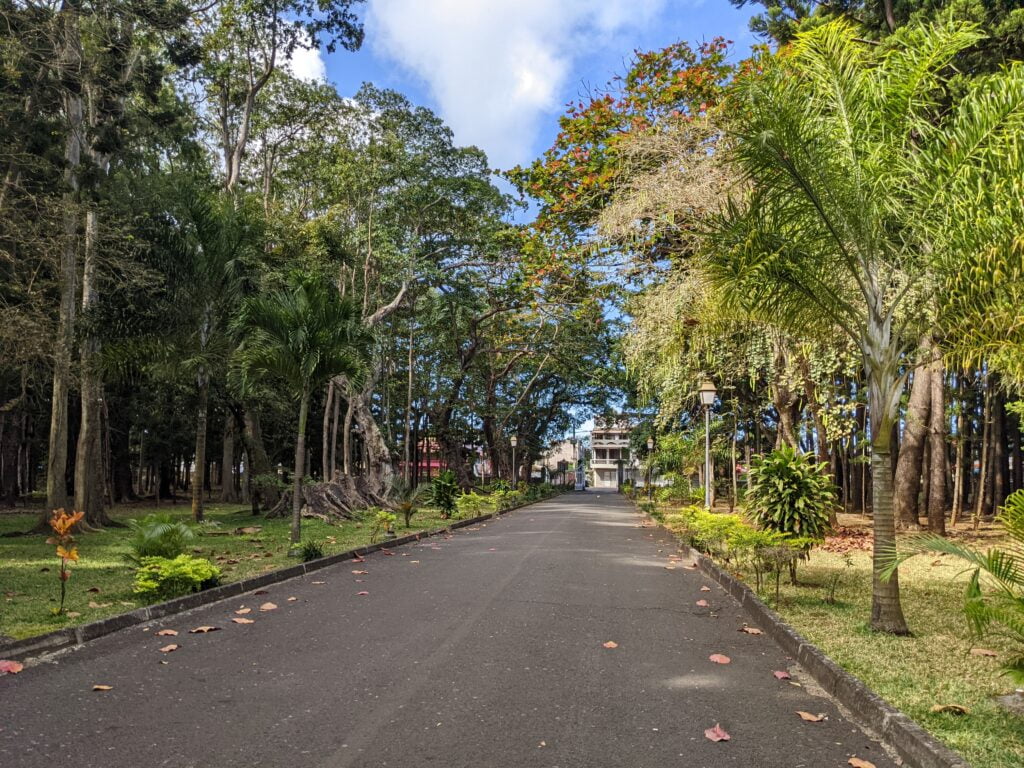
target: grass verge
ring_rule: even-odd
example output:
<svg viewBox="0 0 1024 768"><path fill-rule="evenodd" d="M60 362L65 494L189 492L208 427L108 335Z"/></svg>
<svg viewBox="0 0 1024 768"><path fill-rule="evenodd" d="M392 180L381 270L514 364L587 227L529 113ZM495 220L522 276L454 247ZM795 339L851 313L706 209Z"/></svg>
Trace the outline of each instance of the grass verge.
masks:
<svg viewBox="0 0 1024 768"><path fill-rule="evenodd" d="M0 538L0 636L18 639L98 620L142 605L131 592L135 569L126 562L128 529L112 528L76 536L81 559L72 565L64 616L53 615L59 599L58 560L43 534ZM208 504L206 508L207 525L189 552L212 560L222 571L221 582L227 583L295 564L296 560L287 556L290 519L256 517L239 505ZM370 543L370 522L346 522L332 525L316 519L303 520L303 539L321 542L326 556ZM120 521L157 512L190 520L189 505L166 505L158 506L130 506L115 509L111 516ZM410 529L403 529L401 519L396 531L399 535L442 527L448 523L433 509L422 509L413 517ZM0 515L0 534L31 529L39 519L37 513ZM239 529L259 525L259 533L237 533Z"/></svg>

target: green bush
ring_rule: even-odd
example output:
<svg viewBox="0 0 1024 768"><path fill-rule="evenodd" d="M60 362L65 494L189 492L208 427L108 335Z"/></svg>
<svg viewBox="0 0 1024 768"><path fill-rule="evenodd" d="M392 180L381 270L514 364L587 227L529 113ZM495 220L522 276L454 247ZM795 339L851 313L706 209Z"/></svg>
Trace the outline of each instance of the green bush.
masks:
<svg viewBox="0 0 1024 768"><path fill-rule="evenodd" d="M438 475L431 484L430 497L431 502L440 512L442 517L446 519L451 518L456 509L457 498L461 494L453 472L449 470L445 470Z"/></svg>
<svg viewBox="0 0 1024 768"><path fill-rule="evenodd" d="M495 511L497 507L497 501L494 496L475 492L471 492L462 495L457 498L456 503L459 518L471 518L480 516Z"/></svg>
<svg viewBox="0 0 1024 768"><path fill-rule="evenodd" d="M375 542L392 530L398 518L395 514L383 509L373 509L374 514L371 521L370 536L370 541Z"/></svg>
<svg viewBox="0 0 1024 768"><path fill-rule="evenodd" d="M143 557L135 575L134 592L139 598L148 602L155 602L174 598L214 586L218 583L220 572L218 568L207 560L189 555L182 554L174 558L156 557Z"/></svg>
<svg viewBox="0 0 1024 768"><path fill-rule="evenodd" d="M146 557L174 558L183 553L187 547L196 540L196 533L188 524L167 514L152 514L140 519L132 519L127 522L132 534L127 542L131 551L125 558L138 567Z"/></svg>
<svg viewBox="0 0 1024 768"><path fill-rule="evenodd" d="M755 522L760 528L814 541L823 539L829 528L830 512L834 509L836 498L834 485L827 473L827 467L808 454L801 453L790 447L786 446L753 460L749 476L749 489L747 495L748 510Z"/></svg>
<svg viewBox="0 0 1024 768"><path fill-rule="evenodd" d="M429 493L429 487L424 485L416 486L406 482L400 477L396 477L392 482L388 497L395 507L396 513L403 516L405 529L410 527L412 518L417 511L420 504Z"/></svg>
<svg viewBox="0 0 1024 768"><path fill-rule="evenodd" d="M300 555L303 562L309 562L324 557L324 551L322 543L315 540L306 540L302 545Z"/></svg>

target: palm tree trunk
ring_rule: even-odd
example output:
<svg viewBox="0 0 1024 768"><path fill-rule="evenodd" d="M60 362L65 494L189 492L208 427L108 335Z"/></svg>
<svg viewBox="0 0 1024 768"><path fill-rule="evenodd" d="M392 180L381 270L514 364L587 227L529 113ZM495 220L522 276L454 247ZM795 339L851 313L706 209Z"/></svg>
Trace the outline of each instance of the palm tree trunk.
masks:
<svg viewBox="0 0 1024 768"><path fill-rule="evenodd" d="M197 377L198 391L195 450L195 477L191 489L192 515L194 522L198 523L203 521L204 517L203 492L203 475L206 459L206 447L209 393L209 377L205 370L201 368Z"/></svg>
<svg viewBox="0 0 1024 768"><path fill-rule="evenodd" d="M945 439L947 427L945 413L945 378L941 355L936 347L932 350L931 372L931 409L929 421L929 442L931 449L931 458L928 481L930 487L927 512L930 530L939 535L945 536L945 516L947 489L948 452Z"/></svg>
<svg viewBox="0 0 1024 768"><path fill-rule="evenodd" d="M901 528L908 530L920 530L919 511L919 495L921 488L924 452L928 434L932 387L930 366L931 344L930 339L921 340L920 353L929 357L929 365L921 365L915 370L906 416L906 424L896 467L894 482L894 500L897 519Z"/></svg>
<svg viewBox="0 0 1024 768"><path fill-rule="evenodd" d="M884 581L880 575L888 564L888 558L896 545L891 456L891 437L902 389L897 348L892 342L890 324L884 319L884 312L871 312L864 345L865 370L868 383L868 405L871 422L871 470L873 522L873 564L871 626L873 630L900 635L910 634L901 608L898 572L894 569L890 579Z"/></svg>
<svg viewBox="0 0 1024 768"><path fill-rule="evenodd" d="M296 443L294 469L292 508L292 517L290 539L293 544L298 545L301 540L302 481L305 470L304 464L306 428L309 405L309 392L304 392L300 401L299 423Z"/></svg>

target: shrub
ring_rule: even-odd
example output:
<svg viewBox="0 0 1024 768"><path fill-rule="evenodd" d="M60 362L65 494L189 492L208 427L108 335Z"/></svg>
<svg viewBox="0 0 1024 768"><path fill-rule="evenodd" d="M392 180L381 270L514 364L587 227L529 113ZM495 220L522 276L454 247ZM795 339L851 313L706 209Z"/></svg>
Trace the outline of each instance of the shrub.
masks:
<svg viewBox="0 0 1024 768"><path fill-rule="evenodd" d="M139 566L144 558L155 557L170 559L182 554L188 545L196 539L195 531L185 522L165 514L153 514L140 519L134 519L127 521L131 531L131 538L127 541L131 551L126 557L128 561Z"/></svg>
<svg viewBox="0 0 1024 768"><path fill-rule="evenodd" d="M72 531L85 514L80 511L69 514L63 508L52 512L49 523L54 535L47 539L47 543L56 546L56 554L60 561L60 568L58 573L60 584L60 601L59 606L55 611L57 615L63 614L66 597L66 588L67 582L70 577L69 563L79 561L78 551Z"/></svg>
<svg viewBox="0 0 1024 768"><path fill-rule="evenodd" d="M143 557L135 576L134 593L145 601L152 602L170 599L215 586L219 582L220 570L207 560L189 555L182 554L174 558L156 557Z"/></svg>
<svg viewBox="0 0 1024 768"><path fill-rule="evenodd" d="M493 495L487 495L474 492L459 495L456 502L459 517L466 518L478 517L478 516L492 512L497 508L497 502Z"/></svg>
<svg viewBox="0 0 1024 768"><path fill-rule="evenodd" d="M390 500L395 506L396 513L402 515L406 529L411 526L411 519L418 510L419 505L428 494L429 486L414 486L406 482L400 477L396 477L393 481L388 495Z"/></svg>
<svg viewBox="0 0 1024 768"><path fill-rule="evenodd" d="M382 509L376 509L371 522L370 537L371 542L376 542L387 533L392 531L397 519L395 514Z"/></svg>
<svg viewBox="0 0 1024 768"><path fill-rule="evenodd" d="M457 498L461 494L453 472L446 469L434 479L431 485L430 495L431 503L440 511L442 518L449 519L455 511Z"/></svg>
<svg viewBox="0 0 1024 768"><path fill-rule="evenodd" d="M309 562L324 557L324 551L322 543L314 540L306 540L302 545L300 555L303 562Z"/></svg>
<svg viewBox="0 0 1024 768"><path fill-rule="evenodd" d="M830 512L835 506L835 488L825 465L819 463L811 456L786 446L753 460L749 476L749 489L747 495L748 510L759 527L792 536L813 540L822 540L828 531Z"/></svg>

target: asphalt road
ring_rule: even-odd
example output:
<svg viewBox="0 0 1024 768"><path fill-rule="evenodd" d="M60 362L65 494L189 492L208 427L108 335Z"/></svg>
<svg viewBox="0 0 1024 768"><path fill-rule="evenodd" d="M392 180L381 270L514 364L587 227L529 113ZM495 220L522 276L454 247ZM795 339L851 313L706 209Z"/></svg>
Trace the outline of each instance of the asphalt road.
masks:
<svg viewBox="0 0 1024 768"><path fill-rule="evenodd" d="M496 521L366 558L170 619L126 630L0 679L0 766L11 768L66 766L108 768L430 766L449 768L562 768L647 767L843 768L852 755L892 768L884 751L822 696L770 639L739 632L748 617L728 595L679 560L670 537L649 526L617 496L590 491L522 509ZM732 738L715 744L703 732L719 722ZM788 669L799 686L775 678L772 671ZM828 716L820 722L803 722L797 710ZM219 632L188 634L200 625L218 626ZM232 623L244 606L252 624ZM725 654L732 663L713 664L710 654ZM180 631L176 638L155 635L163 627ZM166 654L157 650L173 641L181 648ZM270 600L278 609L261 613L258 606ZM93 692L94 684L113 686L106 692Z"/></svg>

